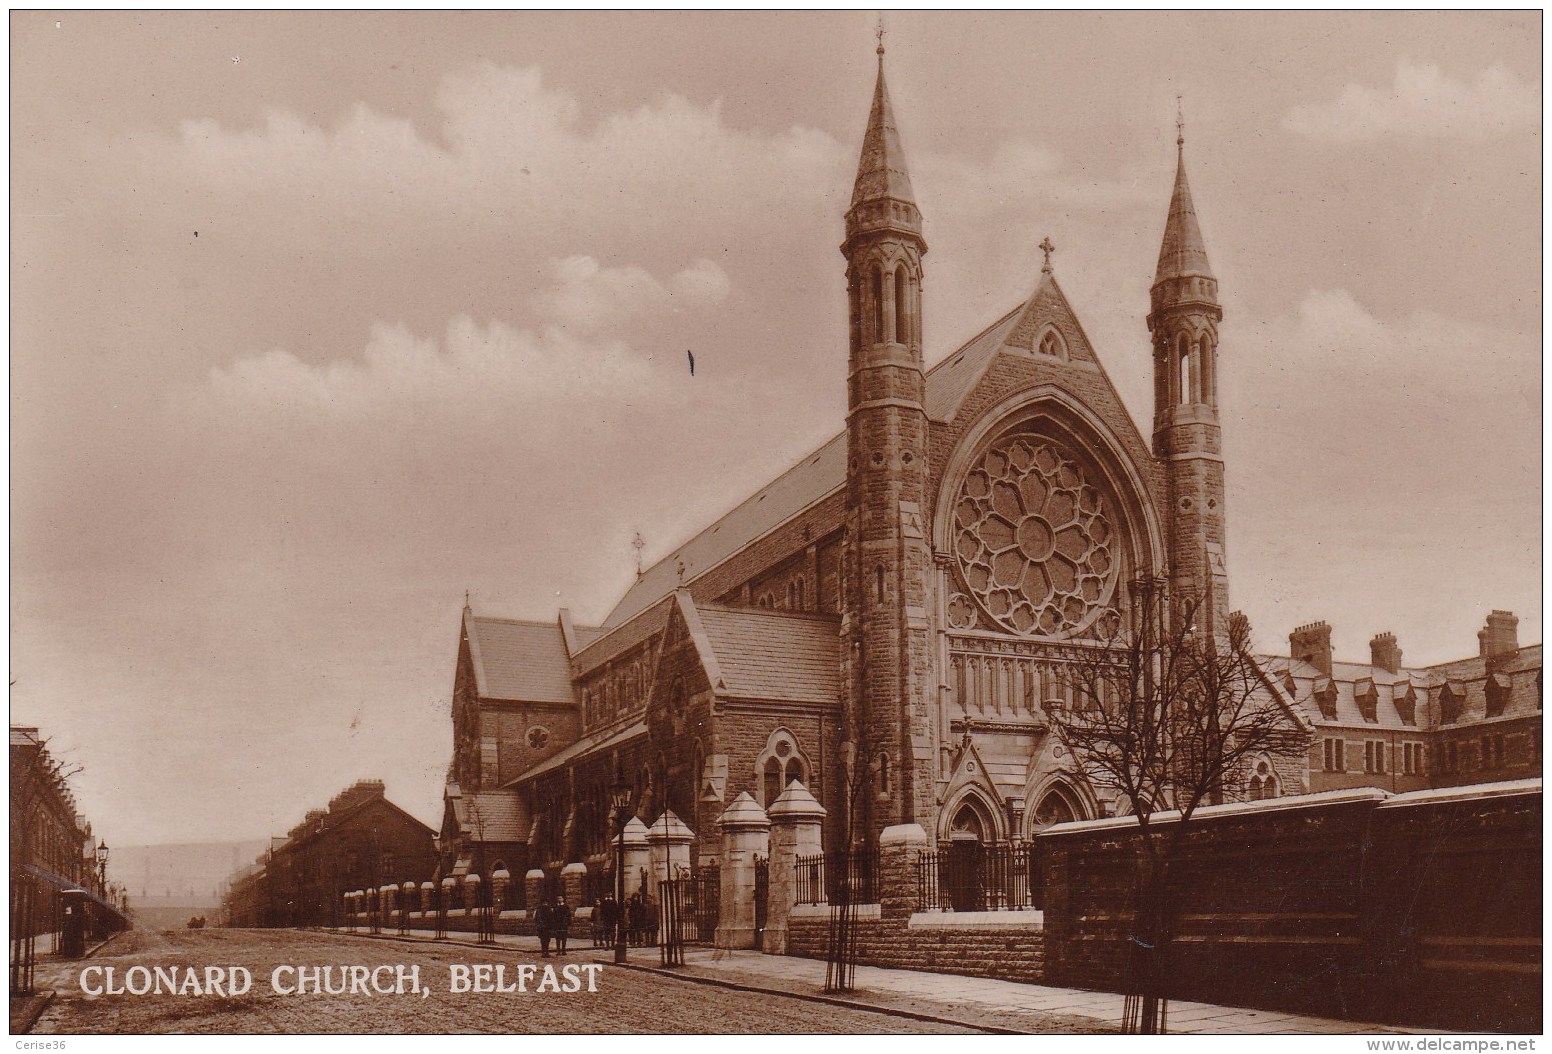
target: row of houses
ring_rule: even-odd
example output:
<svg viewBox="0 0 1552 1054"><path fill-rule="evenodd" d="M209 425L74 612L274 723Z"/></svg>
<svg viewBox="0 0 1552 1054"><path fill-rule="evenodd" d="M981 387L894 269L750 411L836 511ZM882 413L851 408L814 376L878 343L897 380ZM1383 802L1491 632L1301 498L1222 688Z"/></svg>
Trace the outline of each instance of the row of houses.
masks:
<svg viewBox="0 0 1552 1054"><path fill-rule="evenodd" d="M339 920L346 892L393 882L429 880L437 870L433 831L385 797L385 784L377 779L355 782L330 800L326 808L311 810L282 837L272 838L269 847L231 877L222 898L222 922L230 926L313 926L334 924Z"/></svg>

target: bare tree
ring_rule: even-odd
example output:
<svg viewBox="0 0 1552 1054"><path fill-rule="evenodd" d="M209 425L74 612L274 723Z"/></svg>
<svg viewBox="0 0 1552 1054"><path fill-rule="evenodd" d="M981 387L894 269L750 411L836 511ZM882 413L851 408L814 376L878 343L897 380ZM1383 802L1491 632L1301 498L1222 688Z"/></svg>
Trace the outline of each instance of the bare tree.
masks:
<svg viewBox="0 0 1552 1054"><path fill-rule="evenodd" d="M1252 651L1248 621L1236 612L1215 627L1209 605L1197 594L1171 597L1162 579L1142 578L1133 583L1130 618L1114 620L1103 639L1069 645L1062 655L1070 701L1047 707L1052 727L1091 787L1119 798L1137 819L1138 851L1127 1028L1146 1033L1162 1031L1166 1007L1160 990L1173 931L1171 868L1197 809L1223 800L1253 756L1301 757L1308 748L1309 729L1290 709Z"/></svg>

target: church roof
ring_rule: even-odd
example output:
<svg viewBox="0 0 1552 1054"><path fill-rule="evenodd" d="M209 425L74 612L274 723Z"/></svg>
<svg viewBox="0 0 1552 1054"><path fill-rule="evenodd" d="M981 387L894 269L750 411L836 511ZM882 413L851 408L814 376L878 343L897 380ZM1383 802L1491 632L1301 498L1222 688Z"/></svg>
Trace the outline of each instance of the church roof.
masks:
<svg viewBox="0 0 1552 1054"><path fill-rule="evenodd" d="M880 48L878 73L871 111L863 142L851 204L855 206L863 202L886 198L908 201L915 201L884 76L882 47Z"/></svg>
<svg viewBox="0 0 1552 1054"><path fill-rule="evenodd" d="M606 619L605 626L613 629L674 590L679 582L678 564L684 564L683 582L687 582L722 562L741 548L844 485L847 437L841 433L750 497L663 560L644 571Z"/></svg>
<svg viewBox="0 0 1552 1054"><path fill-rule="evenodd" d="M629 621L682 584L688 584L758 538L844 487L846 468L846 436L843 431L641 575L604 621L606 632ZM1043 300L1071 316L1071 310L1053 277L1046 274L1030 296L927 371L924 402L930 421L951 421L994 358L1020 328L1037 300Z"/></svg>
<svg viewBox="0 0 1552 1054"><path fill-rule="evenodd" d="M837 617L759 609L736 609L700 604L695 606L724 681L718 695L800 702L834 703L840 695Z"/></svg>
<svg viewBox="0 0 1552 1054"><path fill-rule="evenodd" d="M1177 163L1177 175L1160 252L1155 282L1188 275L1212 276L1203 239L1187 179L1182 144Z"/></svg>
<svg viewBox="0 0 1552 1054"><path fill-rule="evenodd" d="M512 791L467 792L451 798L459 829L468 832L481 842L517 842L527 840L528 818L520 795Z"/></svg>
<svg viewBox="0 0 1552 1054"><path fill-rule="evenodd" d="M560 768L579 756L602 750L607 750L647 734L646 720L638 720L622 728L606 729L578 741L539 764L520 773L507 786L514 787L527 782L540 775Z"/></svg>
<svg viewBox="0 0 1552 1054"><path fill-rule="evenodd" d="M574 703L569 660L560 626L554 622L533 622L474 615L466 609L464 621L476 678L476 690L482 698L536 702Z"/></svg>

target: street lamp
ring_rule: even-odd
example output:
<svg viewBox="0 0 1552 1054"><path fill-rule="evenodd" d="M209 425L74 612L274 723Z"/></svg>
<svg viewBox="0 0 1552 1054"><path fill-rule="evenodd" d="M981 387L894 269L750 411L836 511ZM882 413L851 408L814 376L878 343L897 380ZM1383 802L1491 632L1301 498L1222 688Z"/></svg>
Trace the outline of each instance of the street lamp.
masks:
<svg viewBox="0 0 1552 1054"><path fill-rule="evenodd" d="M99 894L106 889L105 873L109 854L109 848L105 841L98 844L95 852L99 875Z"/></svg>
<svg viewBox="0 0 1552 1054"><path fill-rule="evenodd" d="M615 779L610 789L611 802L616 830L615 872L616 896L614 947L614 961L618 964L624 964L627 960L624 920L625 905L624 854L624 833L631 809L631 787L625 780L622 766L617 762Z"/></svg>

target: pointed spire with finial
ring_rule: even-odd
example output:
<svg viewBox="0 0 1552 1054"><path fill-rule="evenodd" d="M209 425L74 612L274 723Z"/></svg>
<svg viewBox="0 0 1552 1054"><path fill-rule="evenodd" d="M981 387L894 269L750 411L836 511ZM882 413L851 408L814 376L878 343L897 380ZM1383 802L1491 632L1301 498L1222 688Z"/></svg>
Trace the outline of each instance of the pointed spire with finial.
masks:
<svg viewBox="0 0 1552 1054"><path fill-rule="evenodd" d="M908 202L915 201L885 79L884 68L884 28L881 14L877 30L878 70L875 91L867 129L864 138L852 200L853 207L865 202L888 198Z"/></svg>
<svg viewBox="0 0 1552 1054"><path fill-rule="evenodd" d="M1183 150L1184 138L1184 123L1181 99L1177 95L1177 173L1167 221L1159 257L1155 283L1186 276L1213 277L1187 179Z"/></svg>

